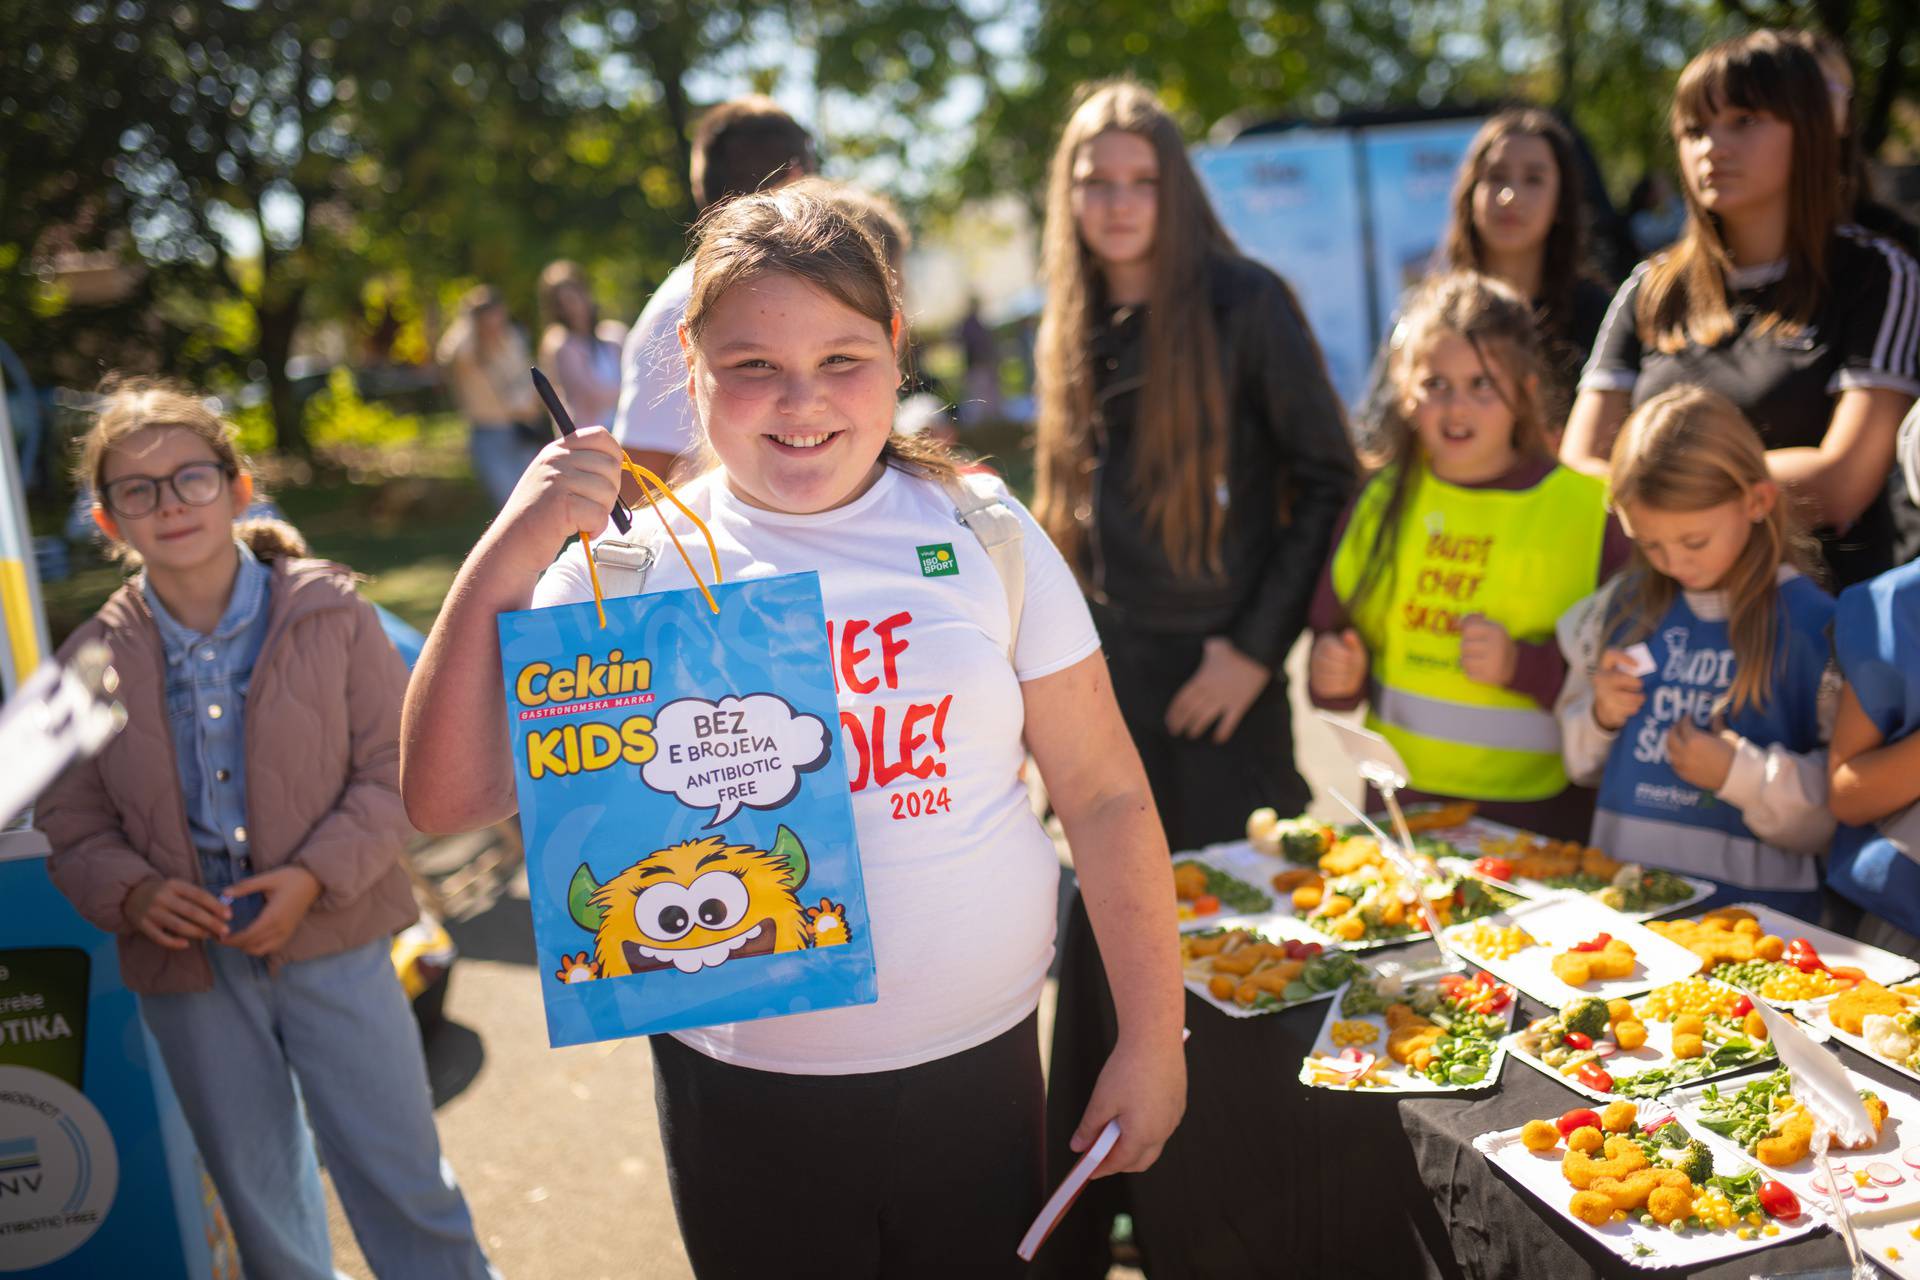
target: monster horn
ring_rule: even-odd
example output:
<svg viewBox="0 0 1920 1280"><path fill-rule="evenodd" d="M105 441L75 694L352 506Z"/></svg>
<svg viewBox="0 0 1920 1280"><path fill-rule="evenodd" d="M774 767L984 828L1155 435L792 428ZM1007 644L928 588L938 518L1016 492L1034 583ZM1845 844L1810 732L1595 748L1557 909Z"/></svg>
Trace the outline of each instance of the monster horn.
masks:
<svg viewBox="0 0 1920 1280"><path fill-rule="evenodd" d="M796 890L806 881L809 873L809 860L798 836L783 824L777 828L776 839L770 853L772 857L784 860L788 869L790 887Z"/></svg>
<svg viewBox="0 0 1920 1280"><path fill-rule="evenodd" d="M585 862L582 862L573 875L568 888L567 903L571 919L587 932L597 932L605 914L604 906L595 905L591 900L600 888Z"/></svg>

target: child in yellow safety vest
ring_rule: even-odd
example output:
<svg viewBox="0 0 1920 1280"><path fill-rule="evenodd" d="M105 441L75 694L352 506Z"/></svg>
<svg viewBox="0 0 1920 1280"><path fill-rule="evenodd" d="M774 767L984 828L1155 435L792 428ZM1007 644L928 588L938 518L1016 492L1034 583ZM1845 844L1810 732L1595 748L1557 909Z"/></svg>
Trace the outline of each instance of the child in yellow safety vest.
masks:
<svg viewBox="0 0 1920 1280"><path fill-rule="evenodd" d="M1346 515L1311 611L1310 695L1318 707L1345 710L1367 702L1366 724L1392 741L1411 773L1408 798L1472 799L1488 817L1561 838L1585 838L1593 810L1593 792L1568 784L1553 710L1567 669L1553 638L1557 618L1624 563L1630 547L1607 513L1601 482L1557 465L1551 453L1546 365L1529 305L1508 287L1474 272L1456 272L1431 279L1415 297L1394 334L1387 370L1395 398L1382 428L1376 471Z"/></svg>

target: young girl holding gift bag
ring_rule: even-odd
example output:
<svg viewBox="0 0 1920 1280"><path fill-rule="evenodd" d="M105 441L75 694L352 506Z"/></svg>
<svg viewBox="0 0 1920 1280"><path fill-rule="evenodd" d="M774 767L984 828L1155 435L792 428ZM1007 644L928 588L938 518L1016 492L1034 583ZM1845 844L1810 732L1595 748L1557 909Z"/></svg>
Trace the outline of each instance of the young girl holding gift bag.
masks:
<svg viewBox="0 0 1920 1280"><path fill-rule="evenodd" d="M1020 522L1024 589L1011 601L984 548L956 517L951 461L892 429L900 322L898 295L879 248L812 183L732 200L700 225L691 298L681 334L692 401L717 465L679 494L711 533L727 580L817 569L825 603L879 979L879 1002L653 1037L656 1095L677 1213L695 1271L716 1277L790 1268L796 1250L832 1249L835 1267L857 1275L1020 1275L1014 1247L1041 1200L1041 1088L1034 1012L1052 953L1058 865L1019 776L1030 750L1076 850L1096 926L1106 940L1123 1033L1081 1124L1081 1149L1113 1118L1123 1134L1103 1170L1135 1170L1151 1164L1184 1108L1181 987L1168 856L1144 777L1112 698L1093 625L1062 561L1016 501L989 481L966 481ZM605 432L588 429L549 445L463 568L408 691L402 785L414 820L432 830L481 826L513 810L514 794L494 618L500 611L590 599L587 563L578 546L548 567L573 531L602 531L620 484L620 450ZM690 568L667 548L645 585L649 591L693 587ZM911 736L904 731L913 706L938 709ZM669 513L675 533L700 545L693 522ZM929 808L896 802L929 789L944 799Z"/></svg>
<svg viewBox="0 0 1920 1280"><path fill-rule="evenodd" d="M1713 880L1721 889L1701 907L1751 899L1812 921L1822 913L1816 860L1835 832L1828 804L1826 754L1839 688L1828 641L1834 601L1805 574L1816 561L1813 543L1795 529L1756 432L1730 400L1691 386L1662 393L1631 414L1613 448L1610 496L1637 548L1632 566L1561 619L1558 636L1570 670L1559 713L1568 774L1600 788L1591 839L1602 848L1630 850L1644 863Z"/></svg>
<svg viewBox="0 0 1920 1280"><path fill-rule="evenodd" d="M110 395L85 445L82 475L99 497L95 521L143 567L61 650L102 639L111 647L128 725L96 759L73 767L46 792L37 816L53 847L49 874L87 920L118 936L122 973L140 1001L196 1141L225 1205L248 1275L332 1280L327 1210L315 1157L315 1137L366 1259L380 1276L462 1279L490 1275L463 1198L440 1154L419 1034L388 954L392 936L418 915L400 856L410 832L397 789L398 708L407 670L346 568L307 558L297 533L276 521L236 522L254 492L231 429L195 396L162 384L132 381Z"/></svg>

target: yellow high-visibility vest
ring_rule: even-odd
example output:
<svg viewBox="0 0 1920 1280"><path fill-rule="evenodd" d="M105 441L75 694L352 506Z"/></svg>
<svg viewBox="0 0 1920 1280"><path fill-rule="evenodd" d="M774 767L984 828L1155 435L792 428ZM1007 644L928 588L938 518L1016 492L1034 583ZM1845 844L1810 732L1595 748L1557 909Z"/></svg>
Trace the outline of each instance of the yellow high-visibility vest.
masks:
<svg viewBox="0 0 1920 1280"><path fill-rule="evenodd" d="M1381 550L1390 560L1361 601L1353 600L1391 492L1392 472L1376 476L1363 492L1332 561L1332 581L1370 655L1368 726L1385 735L1402 755L1415 789L1481 800L1527 801L1552 797L1567 786L1557 722L1549 709L1521 693L1472 681L1460 669L1460 629L1463 619L1477 613L1501 624L1516 641L1549 642L1564 611L1594 591L1607 519L1602 481L1558 466L1530 490L1467 488L1441 481L1422 460L1410 485L1394 544Z"/></svg>

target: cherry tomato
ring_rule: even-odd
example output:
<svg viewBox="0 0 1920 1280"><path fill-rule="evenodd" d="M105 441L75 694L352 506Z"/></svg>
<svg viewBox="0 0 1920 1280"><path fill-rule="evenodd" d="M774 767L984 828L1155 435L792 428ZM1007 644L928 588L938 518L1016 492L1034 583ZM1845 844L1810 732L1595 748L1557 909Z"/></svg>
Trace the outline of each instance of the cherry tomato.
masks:
<svg viewBox="0 0 1920 1280"><path fill-rule="evenodd" d="M1592 1062L1582 1063L1576 1073L1576 1077L1581 1083L1598 1092L1611 1092L1614 1084L1612 1076Z"/></svg>
<svg viewBox="0 0 1920 1280"><path fill-rule="evenodd" d="M1778 1219L1793 1219L1800 1216L1801 1206L1794 1192L1779 1181L1770 1180L1762 1183L1757 1192L1757 1197L1762 1209L1771 1217Z"/></svg>
<svg viewBox="0 0 1920 1280"><path fill-rule="evenodd" d="M1286 960L1301 960L1305 958L1302 951L1302 943L1295 939L1286 939L1281 944Z"/></svg>
<svg viewBox="0 0 1920 1280"><path fill-rule="evenodd" d="M1193 908L1197 915L1206 915L1216 913L1220 910L1221 905L1220 900L1217 896L1210 894L1203 894L1194 899Z"/></svg>
<svg viewBox="0 0 1920 1280"><path fill-rule="evenodd" d="M1318 956L1325 950L1324 944L1315 941L1301 943L1301 959L1309 959Z"/></svg>
<svg viewBox="0 0 1920 1280"><path fill-rule="evenodd" d="M1566 1046L1578 1050L1587 1050L1592 1048L1593 1044L1591 1037L1585 1034L1573 1031L1564 1032L1563 1040Z"/></svg>
<svg viewBox="0 0 1920 1280"><path fill-rule="evenodd" d="M1784 957L1786 961L1807 974L1827 968L1815 949L1805 938L1795 938L1788 944Z"/></svg>
<svg viewBox="0 0 1920 1280"><path fill-rule="evenodd" d="M1484 856L1475 860L1472 865L1473 871L1480 876L1505 882L1511 880L1513 873L1513 865L1508 859L1490 856Z"/></svg>
<svg viewBox="0 0 1920 1280"><path fill-rule="evenodd" d="M1753 1011L1754 1005L1752 999L1743 993L1737 998L1732 1007L1732 1016L1736 1018L1743 1018Z"/></svg>
<svg viewBox="0 0 1920 1280"><path fill-rule="evenodd" d="M1584 1127L1601 1128L1600 1116L1591 1109L1581 1108L1567 1111L1556 1122L1556 1127L1564 1138L1578 1129Z"/></svg>

